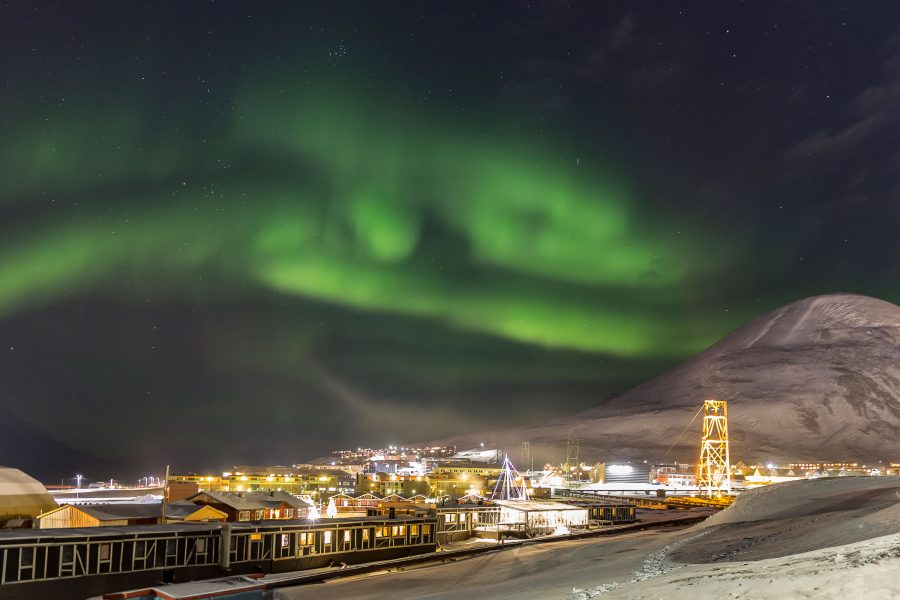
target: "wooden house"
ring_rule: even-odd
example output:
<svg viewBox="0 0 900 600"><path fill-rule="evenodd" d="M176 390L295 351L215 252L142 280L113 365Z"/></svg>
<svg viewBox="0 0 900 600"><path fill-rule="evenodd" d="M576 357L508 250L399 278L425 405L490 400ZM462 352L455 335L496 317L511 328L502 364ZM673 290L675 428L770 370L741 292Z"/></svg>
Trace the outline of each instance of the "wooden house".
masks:
<svg viewBox="0 0 900 600"><path fill-rule="evenodd" d="M303 519L307 517L309 504L285 492L219 492L203 491L188 500L194 504L211 506L227 515L227 520L233 522L242 522L253 521Z"/></svg>
<svg viewBox="0 0 900 600"><path fill-rule="evenodd" d="M181 501L169 503L166 510L166 523L216 522L223 522L228 520L228 514L210 505L199 505L189 501Z"/></svg>
<svg viewBox="0 0 900 600"><path fill-rule="evenodd" d="M39 529L143 525L154 525L160 523L162 507L159 503L140 504L71 505L66 504L43 514L36 518L34 527Z"/></svg>

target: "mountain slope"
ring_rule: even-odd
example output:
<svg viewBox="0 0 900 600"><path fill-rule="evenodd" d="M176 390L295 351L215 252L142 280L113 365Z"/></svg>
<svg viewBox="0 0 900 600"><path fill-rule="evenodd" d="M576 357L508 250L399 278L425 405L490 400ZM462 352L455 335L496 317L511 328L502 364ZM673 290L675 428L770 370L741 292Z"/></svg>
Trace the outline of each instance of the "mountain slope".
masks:
<svg viewBox="0 0 900 600"><path fill-rule="evenodd" d="M0 420L0 464L13 466L47 484L57 483L63 478L73 478L76 473L90 474L90 480L100 480L115 473L121 465L117 459L111 458L104 460L82 453L65 444L47 436L5 407Z"/></svg>
<svg viewBox="0 0 900 600"><path fill-rule="evenodd" d="M728 399L733 460L757 461L812 460L898 460L900 456L900 307L881 300L852 294L836 294L802 299L750 322L675 369L600 406L577 415L490 436L468 436L456 442L463 444L487 437L494 443L512 449L522 440L546 450L563 446L569 434L580 439L583 458L660 460L706 398ZM668 460L690 460L698 450L699 417L667 456Z"/></svg>

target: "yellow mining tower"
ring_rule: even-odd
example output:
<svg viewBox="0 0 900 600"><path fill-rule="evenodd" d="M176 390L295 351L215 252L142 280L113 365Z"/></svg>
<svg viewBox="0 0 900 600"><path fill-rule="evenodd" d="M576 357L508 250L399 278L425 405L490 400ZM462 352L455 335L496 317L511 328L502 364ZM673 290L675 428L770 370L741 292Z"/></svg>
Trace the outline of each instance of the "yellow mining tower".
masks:
<svg viewBox="0 0 900 600"><path fill-rule="evenodd" d="M701 495L713 496L731 493L730 461L727 418L727 402L723 400L706 400L703 407L704 417L697 480Z"/></svg>

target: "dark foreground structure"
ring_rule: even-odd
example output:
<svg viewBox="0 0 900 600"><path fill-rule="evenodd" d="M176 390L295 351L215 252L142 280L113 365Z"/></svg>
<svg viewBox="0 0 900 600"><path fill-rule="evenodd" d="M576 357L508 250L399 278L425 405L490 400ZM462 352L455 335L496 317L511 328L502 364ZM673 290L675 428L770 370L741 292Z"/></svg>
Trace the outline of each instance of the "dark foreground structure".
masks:
<svg viewBox="0 0 900 600"><path fill-rule="evenodd" d="M434 551L436 547L436 519L401 516L396 518L351 518L315 523L305 521L178 525L71 529L13 530L0 532L0 599L35 599L82 600L90 596L137 587L212 578L230 574L273 573L397 558Z"/></svg>
<svg viewBox="0 0 900 600"><path fill-rule="evenodd" d="M410 514L397 515L397 508L390 508L388 514L310 522L306 520L92 527L85 528L0 530L0 600L45 598L57 600L79 600L112 592L235 575L282 573L344 564L351 565L407 557L436 551L437 545L477 537L508 535L513 530L522 532L525 538L535 535L526 522L502 522L501 507L484 504L409 510ZM566 508L587 510L583 530L635 521L634 505L588 502L583 506L576 502Z"/></svg>

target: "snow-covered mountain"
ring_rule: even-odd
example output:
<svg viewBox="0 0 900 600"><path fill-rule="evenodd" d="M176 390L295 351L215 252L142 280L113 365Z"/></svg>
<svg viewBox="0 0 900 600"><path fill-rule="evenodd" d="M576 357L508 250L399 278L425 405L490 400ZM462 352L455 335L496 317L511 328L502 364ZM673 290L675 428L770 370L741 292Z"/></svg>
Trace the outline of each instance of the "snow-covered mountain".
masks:
<svg viewBox="0 0 900 600"><path fill-rule="evenodd" d="M513 451L521 441L530 441L532 449L563 448L570 435L580 440L582 457L602 459L691 459L699 448L700 417L667 455L666 451L691 420L705 398L728 399L733 460L757 461L814 460L900 460L900 307L881 300L853 294L835 294L800 300L752 321L678 367L589 411L537 425L491 434L476 434L455 441L462 444L486 438Z"/></svg>

